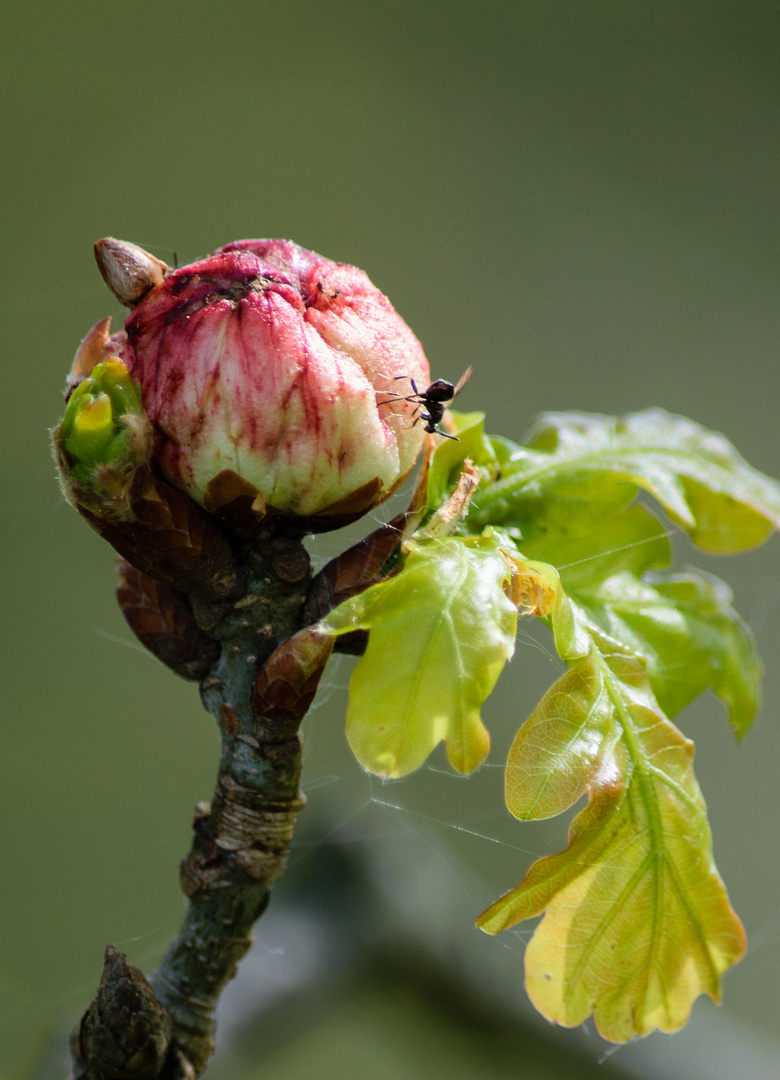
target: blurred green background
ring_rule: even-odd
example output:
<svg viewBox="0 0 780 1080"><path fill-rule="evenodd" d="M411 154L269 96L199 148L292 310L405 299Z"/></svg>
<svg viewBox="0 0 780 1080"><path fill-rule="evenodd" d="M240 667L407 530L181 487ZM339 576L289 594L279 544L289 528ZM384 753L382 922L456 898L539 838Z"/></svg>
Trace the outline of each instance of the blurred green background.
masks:
<svg viewBox="0 0 780 1080"><path fill-rule="evenodd" d="M176 864L188 845L191 808L211 793L219 743L194 689L136 650L114 604L112 554L60 499L45 433L62 412L61 387L77 343L92 324L119 309L97 274L90 246L111 234L183 263L238 237L283 236L366 270L421 337L435 376L456 379L470 362L476 371L459 404L488 413L488 430L519 438L538 410L571 408L611 413L659 405L725 432L753 465L778 476L778 271L780 267L780 9L776 3L439 0L251 2L4 3L2 24L3 249L2 592L3 737L0 764L0 1076L65 1077L51 1046L87 1005L109 941L149 970L182 915ZM697 773L710 809L718 865L748 931L751 951L725 981L725 1004L699 1001L683 1035L650 1037L597 1063L609 1048L596 1036L550 1028L532 1018L521 990L523 933L490 939L473 929L473 918L539 854L564 841L565 821L521 827L500 810L500 765L514 731L557 670L547 638L523 628L516 658L485 709L495 742L491 765L469 781L447 776L441 757L402 784L372 782L351 760L343 736L347 658L329 674L323 700L306 720L305 809L289 877L279 886L233 999L213 1077L445 1077L651 1076L762 1080L780 1073L778 1023L780 768L780 542L743 558L715 562L678 543L679 556L728 578L768 665L765 709L745 746L735 748L714 700L700 700L680 721L697 743ZM331 536L313 546L320 558L343 541Z"/></svg>

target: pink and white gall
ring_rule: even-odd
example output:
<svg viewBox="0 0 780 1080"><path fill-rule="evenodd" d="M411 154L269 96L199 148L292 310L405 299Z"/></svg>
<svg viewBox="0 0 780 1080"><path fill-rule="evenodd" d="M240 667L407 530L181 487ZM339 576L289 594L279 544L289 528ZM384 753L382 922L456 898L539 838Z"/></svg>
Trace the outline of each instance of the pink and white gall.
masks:
<svg viewBox="0 0 780 1080"><path fill-rule="evenodd" d="M141 389L144 406L156 432L156 463L167 479L203 504L209 484L226 469L253 485L273 511L306 517L367 510L388 495L412 469L424 439L422 425L412 426L413 405L398 398L399 377L408 377L424 387L429 381L428 365L420 343L389 302L360 269L329 260L284 240L249 240L229 244L203 260L169 272L140 299L126 320L125 335L116 335L117 351Z"/></svg>

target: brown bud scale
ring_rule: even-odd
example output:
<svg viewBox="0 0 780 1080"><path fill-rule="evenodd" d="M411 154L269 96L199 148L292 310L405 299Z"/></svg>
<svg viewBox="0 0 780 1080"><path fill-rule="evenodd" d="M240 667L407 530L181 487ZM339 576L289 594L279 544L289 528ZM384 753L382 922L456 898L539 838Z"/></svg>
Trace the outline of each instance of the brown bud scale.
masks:
<svg viewBox="0 0 780 1080"><path fill-rule="evenodd" d="M117 599L126 621L141 643L161 661L183 678L200 681L210 672L221 651L219 643L205 634L196 623L187 597L172 586L151 578L120 557L117 561L118 580Z"/></svg>
<svg viewBox="0 0 780 1080"><path fill-rule="evenodd" d="M244 592L229 542L217 523L187 496L168 485L146 467L136 473L130 495L130 520L118 522L107 521L81 506L76 506L92 527L110 543L119 554L144 574L174 586L183 592L199 594L214 599L233 599Z"/></svg>
<svg viewBox="0 0 780 1080"><path fill-rule="evenodd" d="M314 698L322 674L333 649L333 637L308 628L299 632L279 646L266 661L256 680L252 696L252 706L262 720L279 720L292 723L302 719Z"/></svg>
<svg viewBox="0 0 780 1080"><path fill-rule="evenodd" d="M148 1080L158 1077L168 1054L172 1032L171 1019L158 1000L151 986L139 970L126 962L126 956L110 946L106 950L104 967L96 997L83 1016L73 1048L77 1063L87 1069L86 1075L114 1080Z"/></svg>

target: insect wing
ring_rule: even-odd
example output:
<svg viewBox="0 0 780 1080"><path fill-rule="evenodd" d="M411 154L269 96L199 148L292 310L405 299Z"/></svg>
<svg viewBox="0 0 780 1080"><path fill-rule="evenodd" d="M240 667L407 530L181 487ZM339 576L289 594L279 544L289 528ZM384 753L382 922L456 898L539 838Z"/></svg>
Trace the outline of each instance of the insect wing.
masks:
<svg viewBox="0 0 780 1080"><path fill-rule="evenodd" d="M454 388L452 397L456 397L469 380L473 372L473 366L469 365Z"/></svg>

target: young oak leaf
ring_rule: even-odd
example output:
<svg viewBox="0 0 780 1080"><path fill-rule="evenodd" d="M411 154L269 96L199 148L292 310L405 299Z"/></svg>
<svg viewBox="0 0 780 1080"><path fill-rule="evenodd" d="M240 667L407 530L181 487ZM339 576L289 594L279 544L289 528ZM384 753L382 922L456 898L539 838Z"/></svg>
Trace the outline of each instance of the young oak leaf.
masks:
<svg viewBox="0 0 780 1080"><path fill-rule="evenodd" d="M523 553L515 552L514 561L517 573L532 572L544 574L554 595L546 610L523 612L549 618L558 654L569 662L589 654L593 646L592 636L596 623L577 602L582 589L621 573L639 575L648 567L667 566L670 556L668 539L661 523L642 506L634 505L603 518L595 511L579 514L565 531L548 530L546 523L532 529L517 542Z"/></svg>
<svg viewBox="0 0 780 1080"><path fill-rule="evenodd" d="M567 849L534 862L523 881L484 912L477 924L491 934L545 912L526 951L526 988L537 1009L551 1021L576 1027L592 1013L603 1038L620 1043L658 1028L671 1033L685 1024L695 999L704 992L719 1001L721 974L744 954L745 937L714 864L704 803L692 770L693 745L659 712L640 659L616 654L607 659L595 651L564 673L517 735L507 764L506 793L509 810L522 819L553 816L588 791L589 802L571 825Z"/></svg>
<svg viewBox="0 0 780 1080"><path fill-rule="evenodd" d="M488 535L467 539L423 540L412 543L403 571L339 605L317 627L325 633L340 634L359 629L370 629L367 651L358 662L351 677L347 721L347 739L359 763L370 772L387 777L400 777L418 768L441 740L445 741L449 762L462 774L477 768L489 751L490 738L480 718L480 706L492 690L505 663L513 654L518 610L504 590L510 588L511 570L500 549L500 538Z"/></svg>
<svg viewBox="0 0 780 1080"><path fill-rule="evenodd" d="M726 438L687 419L659 409L650 409L618 418L582 413L545 414L540 418L523 447L505 445L500 478L485 486L472 506L469 523L474 532L489 524L513 524L524 530L542 506L547 517L556 503L564 515L568 506L573 511L585 501L601 503L604 513L612 513L631 502L640 487L656 497L669 515L704 550L714 554L728 554L751 549L763 543L780 524L780 484L748 465Z"/></svg>
<svg viewBox="0 0 780 1080"><path fill-rule="evenodd" d="M663 574L658 571L669 563L669 542L662 525L646 508L636 504L601 521L584 512L565 530L550 530L543 519L526 528L521 544L524 554L534 559L545 558L558 569L568 605L565 624L560 621L561 601L552 612L555 636L559 654L569 660L589 652L591 638L618 643L646 660L652 689L665 715L673 717L710 686L728 708L730 724L737 738L745 735L759 709L762 668L752 633L731 605L731 591L720 579L701 573ZM574 629L581 631L575 640L572 636Z"/></svg>
<svg viewBox="0 0 780 1080"><path fill-rule="evenodd" d="M575 514L571 510L561 523L552 522L546 513L524 524L522 538L518 543L526 557L536 560L543 560L557 567L567 593L575 592L619 573L628 573L640 577L648 570L667 567L671 560L671 549L667 528L645 507L636 503L613 513L605 514L601 505L591 506Z"/></svg>
<svg viewBox="0 0 780 1080"><path fill-rule="evenodd" d="M738 739L746 734L760 707L762 666L751 631L731 605L732 594L726 583L698 571L676 574L649 573L642 580L626 572L568 593L577 616L595 638L603 634L645 659L654 695L666 716L673 717L709 687L726 704L730 726Z"/></svg>

